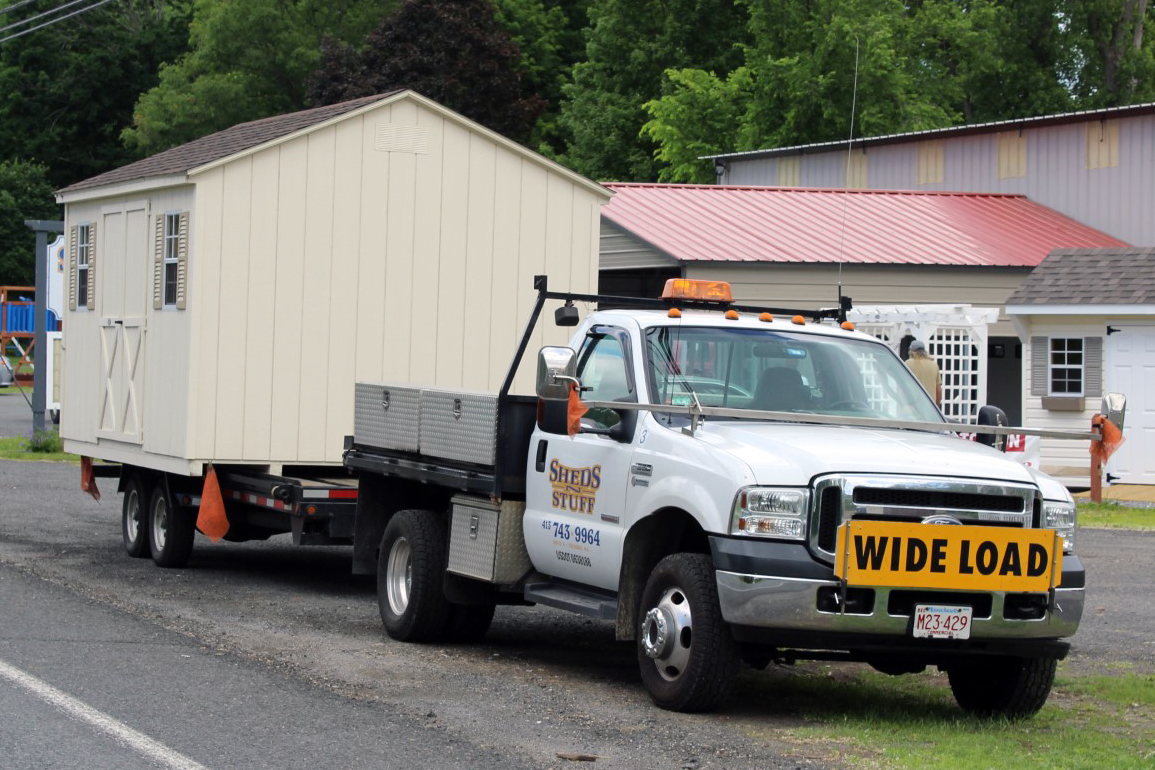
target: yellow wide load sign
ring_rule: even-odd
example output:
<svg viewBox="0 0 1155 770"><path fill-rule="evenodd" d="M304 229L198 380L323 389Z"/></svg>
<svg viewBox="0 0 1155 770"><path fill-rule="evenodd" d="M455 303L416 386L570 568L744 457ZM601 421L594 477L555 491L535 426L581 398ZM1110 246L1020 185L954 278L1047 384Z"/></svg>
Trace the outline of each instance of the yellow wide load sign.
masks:
<svg viewBox="0 0 1155 770"><path fill-rule="evenodd" d="M944 524L926 524L852 520L839 527L835 568L836 574L850 585L997 591L1046 592L1054 586L1062 551L1062 540L1054 530Z"/></svg>

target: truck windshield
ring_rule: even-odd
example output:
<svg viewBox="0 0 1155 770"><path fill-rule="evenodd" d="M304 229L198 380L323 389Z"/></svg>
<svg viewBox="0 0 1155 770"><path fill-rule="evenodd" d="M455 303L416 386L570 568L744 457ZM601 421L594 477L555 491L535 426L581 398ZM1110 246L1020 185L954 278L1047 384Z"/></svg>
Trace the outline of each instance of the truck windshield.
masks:
<svg viewBox="0 0 1155 770"><path fill-rule="evenodd" d="M919 421L943 421L938 409L903 363L886 345L844 338L754 329L677 326L652 327L647 334L647 363L650 394L653 402L678 406L691 404L694 395L703 406Z"/></svg>

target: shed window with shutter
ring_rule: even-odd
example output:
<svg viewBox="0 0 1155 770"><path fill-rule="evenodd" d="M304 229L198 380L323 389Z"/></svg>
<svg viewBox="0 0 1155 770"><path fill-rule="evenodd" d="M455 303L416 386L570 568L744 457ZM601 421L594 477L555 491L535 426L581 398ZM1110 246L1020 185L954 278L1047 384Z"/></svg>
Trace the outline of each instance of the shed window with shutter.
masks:
<svg viewBox="0 0 1155 770"><path fill-rule="evenodd" d="M189 212L172 212L155 216L154 272L153 281L153 309L173 309L182 310L186 308Z"/></svg>
<svg viewBox="0 0 1155 770"><path fill-rule="evenodd" d="M76 307L88 309L90 305L90 272L92 244L91 239L91 225L85 224L77 226L76 241L77 252L76 269Z"/></svg>

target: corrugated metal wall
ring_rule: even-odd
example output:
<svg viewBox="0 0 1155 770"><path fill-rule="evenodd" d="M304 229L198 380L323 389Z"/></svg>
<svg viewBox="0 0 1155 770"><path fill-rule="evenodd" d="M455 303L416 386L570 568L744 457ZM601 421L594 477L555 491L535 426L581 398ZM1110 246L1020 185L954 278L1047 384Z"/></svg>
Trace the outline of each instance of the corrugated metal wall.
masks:
<svg viewBox="0 0 1155 770"><path fill-rule="evenodd" d="M918 158L922 142L914 141L867 147L867 185L874 189L900 189L968 192L993 192L1023 194L1033 200L1134 245L1155 245L1155 137L1155 114L1022 129L1026 152L1024 175L1000 179L1000 134L1018 134L1006 131L935 139L943 144L943 181L919 184ZM846 152L840 149L798 156L800 167L797 183L790 179L791 186L842 188L846 183ZM779 158L728 158L729 169L721 181L726 184L753 185L780 185Z"/></svg>

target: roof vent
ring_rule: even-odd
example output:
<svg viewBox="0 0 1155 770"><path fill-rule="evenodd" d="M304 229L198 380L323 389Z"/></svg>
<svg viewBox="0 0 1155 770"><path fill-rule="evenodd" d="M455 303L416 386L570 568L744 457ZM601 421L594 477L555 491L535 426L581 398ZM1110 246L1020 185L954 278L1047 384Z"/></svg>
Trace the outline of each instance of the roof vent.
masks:
<svg viewBox="0 0 1155 770"><path fill-rule="evenodd" d="M414 154L427 154L428 130L422 127L387 123L377 123L375 127L375 150L383 152L396 152Z"/></svg>

